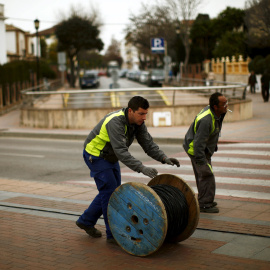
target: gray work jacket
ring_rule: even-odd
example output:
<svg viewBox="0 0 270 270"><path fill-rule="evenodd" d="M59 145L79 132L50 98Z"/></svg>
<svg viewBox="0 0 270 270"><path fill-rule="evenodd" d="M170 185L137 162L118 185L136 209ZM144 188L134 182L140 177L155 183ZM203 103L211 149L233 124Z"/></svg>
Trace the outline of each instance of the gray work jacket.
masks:
<svg viewBox="0 0 270 270"><path fill-rule="evenodd" d="M196 163L202 165L207 163L206 156L207 154L210 158L217 148L217 145L221 130L223 120L226 114L223 114L218 118L210 107L209 105L203 109L196 117L194 121L191 125L185 136L183 146L186 152L190 155L195 157Z"/></svg>
<svg viewBox="0 0 270 270"><path fill-rule="evenodd" d="M133 157L128 150L129 146L133 143L135 137L147 155L158 161L162 162L167 157L164 153L153 140L151 136L148 132L145 124L140 125L133 124L129 124L128 117L128 108L124 108L122 109L111 113L105 116L89 134L86 139L84 145L85 150L90 154L99 157L101 157L111 162L116 162L119 160L132 170L140 172L143 166L141 161Z"/></svg>

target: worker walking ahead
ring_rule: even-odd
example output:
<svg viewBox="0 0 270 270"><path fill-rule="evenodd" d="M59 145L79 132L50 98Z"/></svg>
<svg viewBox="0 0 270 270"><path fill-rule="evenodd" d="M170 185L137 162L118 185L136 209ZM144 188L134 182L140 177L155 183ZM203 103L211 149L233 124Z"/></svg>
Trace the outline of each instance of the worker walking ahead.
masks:
<svg viewBox="0 0 270 270"><path fill-rule="evenodd" d="M217 145L221 130L223 120L227 111L228 103L226 97L217 92L210 96L209 103L210 105L206 106L196 117L194 121L191 125L185 136L183 146L189 157L190 157L193 169L195 175L198 192L198 200L201 212L214 213L218 213L219 209L215 206L218 204L214 201L216 188L215 179L211 163L211 157L217 149Z"/></svg>
<svg viewBox="0 0 270 270"><path fill-rule="evenodd" d="M76 222L78 227L85 230L87 234L93 237L101 237L101 232L94 227L99 217L103 214L106 227L107 242L112 243L116 243L109 227L107 215L107 210L109 199L111 195L117 187L121 185L121 178L119 160L128 167L134 171L141 173L152 178L158 175L158 171L154 168L144 166L141 161L135 158L129 153L128 149L135 137L147 155L164 164L180 166L179 160L172 158L168 158L153 140L151 136L148 132L145 124L146 116L148 112L149 104L147 100L139 96L135 96L129 100L128 107L111 113L105 116L90 133L86 139L84 145L83 157L86 164L90 170L90 176L94 178L97 188L99 192L88 208L84 212Z"/></svg>

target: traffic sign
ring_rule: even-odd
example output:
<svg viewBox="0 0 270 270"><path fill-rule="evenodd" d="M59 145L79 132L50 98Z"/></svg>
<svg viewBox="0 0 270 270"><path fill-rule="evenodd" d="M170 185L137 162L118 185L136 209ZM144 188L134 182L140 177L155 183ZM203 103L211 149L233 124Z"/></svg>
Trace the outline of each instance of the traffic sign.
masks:
<svg viewBox="0 0 270 270"><path fill-rule="evenodd" d="M169 56L165 56L163 59L165 63L166 64L170 64L171 62L171 57Z"/></svg>
<svg viewBox="0 0 270 270"><path fill-rule="evenodd" d="M59 64L61 65L66 64L66 53L64 52L58 52L57 57L58 55L58 64Z"/></svg>
<svg viewBox="0 0 270 270"><path fill-rule="evenodd" d="M66 65L64 64L62 64L58 66L59 71L64 72L66 69Z"/></svg>
<svg viewBox="0 0 270 270"><path fill-rule="evenodd" d="M165 52L165 43L163 38L152 38L151 41L151 49L152 53L164 54Z"/></svg>

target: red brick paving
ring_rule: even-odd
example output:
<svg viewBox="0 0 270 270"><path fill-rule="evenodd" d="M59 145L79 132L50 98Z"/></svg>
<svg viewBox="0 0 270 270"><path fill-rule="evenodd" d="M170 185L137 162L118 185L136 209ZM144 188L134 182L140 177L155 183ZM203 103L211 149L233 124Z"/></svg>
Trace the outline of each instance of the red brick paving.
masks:
<svg viewBox="0 0 270 270"><path fill-rule="evenodd" d="M0 243L0 269L83 269L157 269L239 269L269 269L269 262L249 259L244 259L211 253L211 252L224 244L224 242L192 238L192 237L181 243L176 244L164 243L162 247L155 253L145 258L133 256L128 254L118 246L107 244L104 238L98 239L94 239L89 237L75 226L74 221L67 221L51 218L39 217L23 214L0 211L1 220L0 227L1 234ZM97 226L101 231L105 234L103 226Z"/></svg>
<svg viewBox="0 0 270 270"><path fill-rule="evenodd" d="M8 199L0 201L3 202L18 204L23 205L21 206L26 205L35 207L39 207L55 209L59 209L69 211L76 211L80 212L85 210L88 206L89 205L85 205L76 203L72 203L57 201L43 199L27 197L19 196L17 197L10 198Z"/></svg>

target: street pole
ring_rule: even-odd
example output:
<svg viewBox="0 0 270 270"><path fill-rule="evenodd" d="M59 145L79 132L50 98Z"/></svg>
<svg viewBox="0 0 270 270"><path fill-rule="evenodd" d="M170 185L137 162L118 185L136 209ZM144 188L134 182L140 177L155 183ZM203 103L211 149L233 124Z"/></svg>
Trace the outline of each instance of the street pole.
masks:
<svg viewBox="0 0 270 270"><path fill-rule="evenodd" d="M168 68L167 53L168 55L167 46L167 41L166 40L164 41L165 45L164 43L165 47L165 60L166 58L165 65L165 71L164 69L165 75L165 83L168 83Z"/></svg>
<svg viewBox="0 0 270 270"><path fill-rule="evenodd" d="M39 85L39 58L38 53L39 49L38 34L39 25L39 21L37 18L34 22L35 27L36 31L36 62L37 74L36 72L37 76L37 85Z"/></svg>

